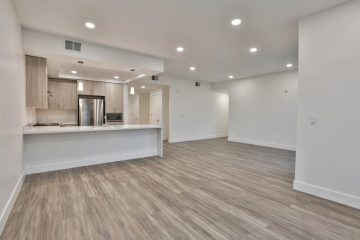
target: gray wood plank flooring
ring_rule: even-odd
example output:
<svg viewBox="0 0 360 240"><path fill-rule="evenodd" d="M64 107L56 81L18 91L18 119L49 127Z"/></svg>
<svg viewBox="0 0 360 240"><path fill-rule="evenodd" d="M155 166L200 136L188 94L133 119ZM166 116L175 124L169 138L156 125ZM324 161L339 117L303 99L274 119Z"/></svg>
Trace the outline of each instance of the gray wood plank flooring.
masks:
<svg viewBox="0 0 360 240"><path fill-rule="evenodd" d="M292 190L292 183L294 176L295 152L227 142L224 138L164 145L165 159L155 157L32 175L27 176L0 240L14 240L103 239L149 239L153 240L170 239L217 239L280 240L284 239L333 240L360 240L360 211L338 204Z"/></svg>

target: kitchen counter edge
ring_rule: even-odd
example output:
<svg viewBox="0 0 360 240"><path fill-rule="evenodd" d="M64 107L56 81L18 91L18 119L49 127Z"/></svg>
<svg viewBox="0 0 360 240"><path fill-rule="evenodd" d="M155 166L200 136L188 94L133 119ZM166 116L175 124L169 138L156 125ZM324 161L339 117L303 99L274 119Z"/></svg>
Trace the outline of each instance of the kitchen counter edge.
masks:
<svg viewBox="0 0 360 240"><path fill-rule="evenodd" d="M151 129L159 129L163 127L156 125L120 125L118 126L73 126L69 127L49 126L43 126L39 127L29 126L25 126L23 130L23 134L25 135L44 134L65 133L97 132L112 131L132 130Z"/></svg>

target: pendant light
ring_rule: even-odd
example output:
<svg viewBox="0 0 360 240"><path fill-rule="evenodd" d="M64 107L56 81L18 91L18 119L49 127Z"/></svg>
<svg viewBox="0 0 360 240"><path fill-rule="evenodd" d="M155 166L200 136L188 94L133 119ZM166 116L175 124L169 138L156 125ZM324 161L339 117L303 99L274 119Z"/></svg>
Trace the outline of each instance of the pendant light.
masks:
<svg viewBox="0 0 360 240"><path fill-rule="evenodd" d="M82 81L79 81L78 86L78 91L82 92L84 90L84 86Z"/></svg>

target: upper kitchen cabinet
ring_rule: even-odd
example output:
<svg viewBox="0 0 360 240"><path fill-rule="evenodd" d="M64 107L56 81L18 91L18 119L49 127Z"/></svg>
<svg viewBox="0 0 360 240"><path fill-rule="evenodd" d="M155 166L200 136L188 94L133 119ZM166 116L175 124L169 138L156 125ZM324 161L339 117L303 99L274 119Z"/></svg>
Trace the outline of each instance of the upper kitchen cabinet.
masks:
<svg viewBox="0 0 360 240"><path fill-rule="evenodd" d="M106 83L106 87L105 104L106 113L122 113L123 111L123 86L122 84L110 83Z"/></svg>
<svg viewBox="0 0 360 240"><path fill-rule="evenodd" d="M48 88L49 86L49 96L48 100L49 104L49 109L58 110L76 110L77 108L77 91L76 89L77 85L76 81L71 80L55 79L49 79Z"/></svg>
<svg viewBox="0 0 360 240"><path fill-rule="evenodd" d="M30 107L41 108L48 108L48 88L47 67L47 62L45 58L36 57L32 56L26 56L26 105Z"/></svg>
<svg viewBox="0 0 360 240"><path fill-rule="evenodd" d="M101 96L105 96L105 83L103 82L96 81L78 80L78 94L81 95L88 95Z"/></svg>

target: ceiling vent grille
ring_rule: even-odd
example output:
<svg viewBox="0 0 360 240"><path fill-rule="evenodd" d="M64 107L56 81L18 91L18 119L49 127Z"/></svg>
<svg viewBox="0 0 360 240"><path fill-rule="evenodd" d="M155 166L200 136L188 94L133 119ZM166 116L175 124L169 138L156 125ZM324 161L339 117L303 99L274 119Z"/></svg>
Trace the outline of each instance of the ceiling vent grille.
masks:
<svg viewBox="0 0 360 240"><path fill-rule="evenodd" d="M65 40L65 49L68 50L72 51L81 52L81 43L76 42L68 40Z"/></svg>

